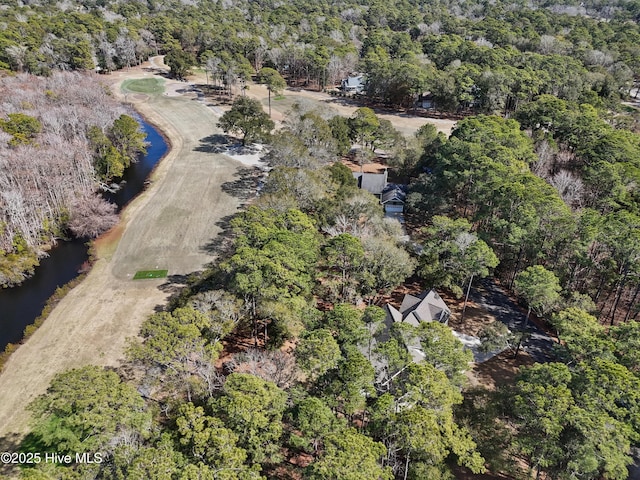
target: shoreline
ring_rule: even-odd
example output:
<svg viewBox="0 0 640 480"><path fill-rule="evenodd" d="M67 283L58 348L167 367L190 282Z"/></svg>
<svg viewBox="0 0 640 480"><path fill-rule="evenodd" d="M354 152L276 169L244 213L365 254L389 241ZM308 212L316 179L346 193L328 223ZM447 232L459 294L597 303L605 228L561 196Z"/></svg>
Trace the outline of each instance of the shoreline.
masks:
<svg viewBox="0 0 640 480"><path fill-rule="evenodd" d="M147 189L146 185L133 197L120 207L118 223L96 238L80 239L71 237L54 239L54 241L39 245L34 253L38 263L32 269L32 271L18 282L5 284L0 287L2 289L10 289L20 287L24 282L37 274L37 270L40 265L40 261L48 256L48 252L55 248L61 242L66 242L76 240L86 241L92 245L96 242L100 241L102 237L109 236L112 230L117 230L121 221L121 215L127 207L139 197ZM147 176L147 182L152 176L160 164L169 154L173 147L170 139L162 129L155 122L151 120L137 108L135 102L120 100L122 104L131 108L144 122L148 124L160 135L167 146L167 150L157 161ZM14 345L21 345L22 340ZM75 279L73 279L66 283L69 283ZM2 369L0 360L0 370ZM65 285L58 288L64 288ZM23 273L29 271L25 270Z"/></svg>
<svg viewBox="0 0 640 480"><path fill-rule="evenodd" d="M5 345L0 352L0 374L15 351L29 339L45 322L55 307L70 291L81 283L91 271L100 257L99 253L101 245L108 244L105 240L110 239L114 242L124 230L122 223L122 217L127 207L148 189L147 183L159 166L172 150L171 140L159 126L150 120L130 103L126 104L134 110L141 120L152 127L162 138L167 148L163 154L155 163L153 167L149 172L145 184L138 193L121 206L118 215L118 223L94 239L74 239L77 240L86 241L88 258L87 267L78 271L78 275L62 285L59 285L49 298L47 298L42 309L33 322L25 325L21 338L15 342L10 342ZM34 271L20 282L2 288L20 288L26 280L36 275L40 263L34 267ZM42 252L48 252L56 248L58 242L46 244L42 246ZM66 242L74 240L72 237L68 239L60 239L59 242Z"/></svg>
<svg viewBox="0 0 640 480"><path fill-rule="evenodd" d="M143 186L138 193L121 206L118 215L118 222L112 227L97 237L91 240L91 244L95 249L95 258L91 265L92 269L94 263L101 257L99 256L100 246L106 243L105 239L110 239L114 241L120 238L126 226L127 225L123 225L123 218L128 207L132 204L148 190L151 182L156 172L164 161L171 153L173 149L173 145L171 139L158 124L151 120L137 108L135 104L128 102L124 105L130 106L141 119L150 126L161 136L167 147L166 151L157 161L149 172Z"/></svg>
<svg viewBox="0 0 640 480"><path fill-rule="evenodd" d="M150 184L126 205L116 226L96 240L97 259L88 275L57 304L41 327L11 355L0 375L0 444L6 446L22 437L28 431L29 415L26 406L39 395L45 392L55 374L85 365L116 367L122 363L128 339L137 337L142 322L151 314L164 306L170 296L181 288L181 279L188 274L202 269L215 259L215 252L207 248L222 231L223 219L237 212L241 203L240 199L226 192L223 187L235 181L240 163L223 155L204 151L200 147L205 138L216 132L216 117L205 104L194 102L187 96L158 96L132 101L133 108L168 141L170 147L149 175ZM169 278L152 280L132 281L132 273L156 265L170 270ZM150 77L143 68L120 73L108 83L113 90L124 79Z"/></svg>

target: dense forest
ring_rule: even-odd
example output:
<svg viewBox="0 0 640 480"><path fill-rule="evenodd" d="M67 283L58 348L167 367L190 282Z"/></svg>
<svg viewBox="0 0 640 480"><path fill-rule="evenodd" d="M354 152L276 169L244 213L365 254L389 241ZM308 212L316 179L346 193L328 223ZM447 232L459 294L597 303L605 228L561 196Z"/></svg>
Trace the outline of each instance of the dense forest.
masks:
<svg viewBox="0 0 640 480"><path fill-rule="evenodd" d="M410 274L416 265L397 242L397 227L384 219L375 198L357 188L350 171L338 163L310 170L279 166L274 169L259 200L232 221L234 237L226 258L173 301L170 311L154 314L143 325L140 339L130 341L126 370L137 372L137 390L114 373L89 366L57 376L47 394L32 404L35 422L24 448L103 452L108 461L98 465L38 466L38 472L26 470L23 478L57 478L68 474L72 478L292 478L303 473L306 478L389 478L412 471L408 478L448 478L444 460L451 458L479 473L485 468L467 428L455 422L454 407L461 403L465 377L460 373L472 358L446 326L437 323L394 331L388 341L378 341L385 312L373 304L362 310L353 305L354 298L371 298L396 286ZM406 337L418 338L433 354L433 361L413 365L402 343ZM239 335L249 339L254 346L219 362L226 342ZM310 301L314 296L333 302L335 308L321 311ZM299 341L294 355L280 347L294 337ZM299 187L311 183L312 196Z"/></svg>
<svg viewBox="0 0 640 480"><path fill-rule="evenodd" d="M183 2L158 0L130 2L104 1L67 2L31 1L0 10L4 27L0 33L0 67L43 75L54 70L99 69L102 73L134 65L155 53L168 53L178 66L183 58L195 60L215 76L232 83L256 73L264 66L275 68L293 84L334 85L351 72L360 70L368 74L368 95L396 105L411 106L416 95L431 91L440 110L471 108L490 113L516 110L519 104L547 92L569 101L612 106L621 96L628 95L640 68L637 2L556 2L463 2L344 2L336 3L217 1Z"/></svg>
<svg viewBox="0 0 640 480"><path fill-rule="evenodd" d="M366 101L399 109L416 109L417 98L433 99L433 113L460 117L449 139L428 125L407 139L365 106L348 119L297 105L277 132L259 104L241 96L218 125L245 140L269 143L267 159L273 167L256 201L231 221L231 240L216 263L144 324L139 338L130 342L126 362L117 372L89 366L58 375L45 395L32 404L33 429L21 448L27 451L100 452L105 460L101 464L40 465L22 470L22 478L223 479L279 478L344 479L451 479L457 467L479 475L487 470L517 478L626 480L631 449L640 445L640 207L640 141L637 109L625 102L635 97L640 68L639 2L428 2L171 1L105 2L18 2L0 10L0 67L7 70L0 87L11 91L0 105L0 155L2 277L13 282L16 255L33 262L40 246L77 222L86 229L97 224L70 202L67 188L78 189L106 209L95 193L100 183L119 175L131 157L121 134L140 142L133 125L104 90L79 87L96 79L62 70L109 72L137 64L152 54L163 53L175 76L184 77L192 66L201 66L214 81L228 86L254 78L276 88L280 76L292 86L331 88L352 71L366 73ZM459 297L480 278L492 276L521 299L528 312L544 320L558 340L550 362L522 368L513 384L490 390L469 387L465 373L473 357L443 324L385 326L381 299L414 274L424 287L437 287ZM377 198L357 188L351 172L337 160L354 146L362 163L382 149L398 177L407 179L411 243L404 243L397 223L384 218ZM493 324L480 333L486 344L517 351L527 338ZM100 104L81 125L65 119L71 83L78 107ZM70 134L78 153L44 153ZM415 363L406 349L419 344L425 360ZM241 340L252 345L235 354L228 348ZM72 170L75 184L54 177ZM35 150L45 164L28 162Z"/></svg>
<svg viewBox="0 0 640 480"><path fill-rule="evenodd" d="M587 296L560 284L558 275L529 259L530 245L523 253L497 244L486 225L477 229L475 215L482 208L494 209L495 224L514 229L522 214L509 218L499 209L503 202L498 194L494 204L473 204L474 195L447 195L450 216L432 215L414 238L421 246L418 258L405 250L396 221L384 219L377 198L357 188L351 172L339 162L333 163L311 153L322 142L322 151L337 151L339 135L330 135L338 119L299 107L292 111L280 136L296 135L305 165L288 165L290 159L277 154L260 196L231 222L232 237L217 263L174 298L166 311L154 314L143 325L139 339L131 339L126 362L117 372L89 366L57 375L47 393L32 404L33 430L21 447L26 451L99 452L103 460L100 464L40 465L22 471L22 478L171 478L451 479L455 464L474 472L503 472L513 478L528 478L532 471L553 478L626 479L631 445L637 444L640 383L637 358L640 324L630 320L607 330L592 313L596 305ZM561 339L552 362L521 369L517 382L494 391L469 387L465 372L472 357L448 327L435 321L415 327L405 323L385 324L385 312L375 302L415 272L426 285L437 285L459 294L470 279L487 276L501 259L509 266L497 269L513 281L515 290L535 313L548 316ZM507 185L495 190L509 192L508 203L532 215L541 208L571 217L571 210L548 182L532 174L520 158L536 158L532 142L513 120L479 116L461 121L448 141L427 126L416 134L414 148L424 152L427 165L455 146L465 150L493 148L506 166L483 171L505 171ZM361 116L376 117L363 109L343 121L353 142L362 135ZM514 337L496 328L483 334L487 341L514 347ZM425 359L416 363L405 347L418 344ZM531 196L514 197L513 192L524 181ZM432 172L434 181L446 178L456 186L457 176ZM445 168L453 171L451 158L462 162L465 156L451 154ZM230 353L228 346L244 344L240 352ZM454 213L465 210L465 201L468 220ZM485 178L478 173L478 193Z"/></svg>

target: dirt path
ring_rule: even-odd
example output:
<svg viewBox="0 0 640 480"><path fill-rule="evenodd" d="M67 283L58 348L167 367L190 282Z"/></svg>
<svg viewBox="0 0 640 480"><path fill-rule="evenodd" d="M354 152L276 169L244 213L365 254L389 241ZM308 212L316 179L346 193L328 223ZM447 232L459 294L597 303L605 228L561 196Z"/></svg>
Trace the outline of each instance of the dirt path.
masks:
<svg viewBox="0 0 640 480"><path fill-rule="evenodd" d="M126 208L120 225L98 243L99 260L86 279L63 299L36 333L12 355L0 377L0 437L12 433L23 434L29 424L25 408L32 399L44 392L55 373L86 364L116 366L121 361L127 338L137 335L142 321L157 308L161 308L177 286L166 279L134 281L129 280L137 270L159 268L169 270L169 275L180 276L200 269L215 258L205 247L219 233L221 220L237 210L240 200L224 192L223 183L235 181L239 163L223 155L211 153L202 147L201 139L216 133L216 114L193 94L182 94L174 87L172 95L127 95L142 114L164 132L173 148L153 174L150 187ZM121 80L152 75L149 71L133 69L110 76L117 89Z"/></svg>

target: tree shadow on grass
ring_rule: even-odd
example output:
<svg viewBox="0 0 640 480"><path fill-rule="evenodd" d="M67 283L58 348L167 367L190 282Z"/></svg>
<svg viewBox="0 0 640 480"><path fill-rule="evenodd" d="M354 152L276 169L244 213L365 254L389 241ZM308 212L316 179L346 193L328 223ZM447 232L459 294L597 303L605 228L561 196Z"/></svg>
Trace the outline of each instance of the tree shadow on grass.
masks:
<svg viewBox="0 0 640 480"><path fill-rule="evenodd" d="M44 453L52 450L45 444L40 436L33 433L30 433L25 436L14 433L10 433L0 437L0 451L13 454L18 453L39 453L42 462L44 462ZM30 466L25 462L15 462L0 462L0 475L3 478L18 478L20 470L19 465ZM19 461L19 458L14 459Z"/></svg>
<svg viewBox="0 0 640 480"><path fill-rule="evenodd" d="M22 436L14 433L10 433L1 437L0 438L0 451L4 452L15 453L21 451ZM3 478L16 478L19 471L18 466L8 462L0 462L0 475Z"/></svg>
<svg viewBox="0 0 640 480"><path fill-rule="evenodd" d="M226 193L245 202L257 196L259 189L264 177L264 171L263 171L257 167L240 167L234 175L235 180L223 183L220 188Z"/></svg>
<svg viewBox="0 0 640 480"><path fill-rule="evenodd" d="M163 68L153 67L144 67L141 69L145 72L161 76L168 79L171 79L170 71Z"/></svg>
<svg viewBox="0 0 640 480"><path fill-rule="evenodd" d="M227 215L215 223L222 230L219 234L201 247L201 251L202 251L219 258L226 258L232 253L234 234L230 222L236 215Z"/></svg>
<svg viewBox="0 0 640 480"><path fill-rule="evenodd" d="M154 307L154 311L157 313L168 311L172 311L176 306L179 306L181 298L188 294L189 287L195 283L202 272L193 272L187 275L177 274L167 276L167 281L158 286L157 289L169 295L166 304L159 304Z"/></svg>
<svg viewBox="0 0 640 480"><path fill-rule="evenodd" d="M215 104L209 106L231 105L238 95L229 96L226 87L217 86L208 84L202 84L198 83L193 86L202 92L207 99L211 100L215 100Z"/></svg>
<svg viewBox="0 0 640 480"><path fill-rule="evenodd" d="M19 446L22 442L23 438L22 436L16 433L10 433L0 437L0 451L13 452L18 451Z"/></svg>
<svg viewBox="0 0 640 480"><path fill-rule="evenodd" d="M158 289L166 293L173 294L182 289L182 288L190 283L190 275L174 274L166 276L166 282L165 282L158 286Z"/></svg>
<svg viewBox="0 0 640 480"><path fill-rule="evenodd" d="M200 145L194 148L194 151L202 152L207 153L220 153L224 154L235 142L234 140L229 137L225 135L219 134L214 134L200 139Z"/></svg>

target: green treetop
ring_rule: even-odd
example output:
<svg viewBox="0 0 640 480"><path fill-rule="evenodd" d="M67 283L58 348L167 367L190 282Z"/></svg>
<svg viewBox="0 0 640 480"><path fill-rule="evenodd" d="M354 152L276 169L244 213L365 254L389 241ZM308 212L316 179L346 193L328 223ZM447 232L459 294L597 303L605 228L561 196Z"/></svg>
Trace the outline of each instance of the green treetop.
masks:
<svg viewBox="0 0 640 480"><path fill-rule="evenodd" d="M144 401L132 385L122 382L117 373L93 366L87 366L55 375L46 393L37 398L29 407L33 414L33 433L42 443L56 452L74 454L78 452L104 452L113 438L122 430L129 430L146 436L151 426L151 414L146 411Z"/></svg>
<svg viewBox="0 0 640 480"><path fill-rule="evenodd" d="M264 140L273 129L275 125L268 115L264 112L260 103L256 100L246 97L239 97L234 102L230 110L221 116L217 126L227 133L241 134L242 138L242 145L246 145L249 142Z"/></svg>

